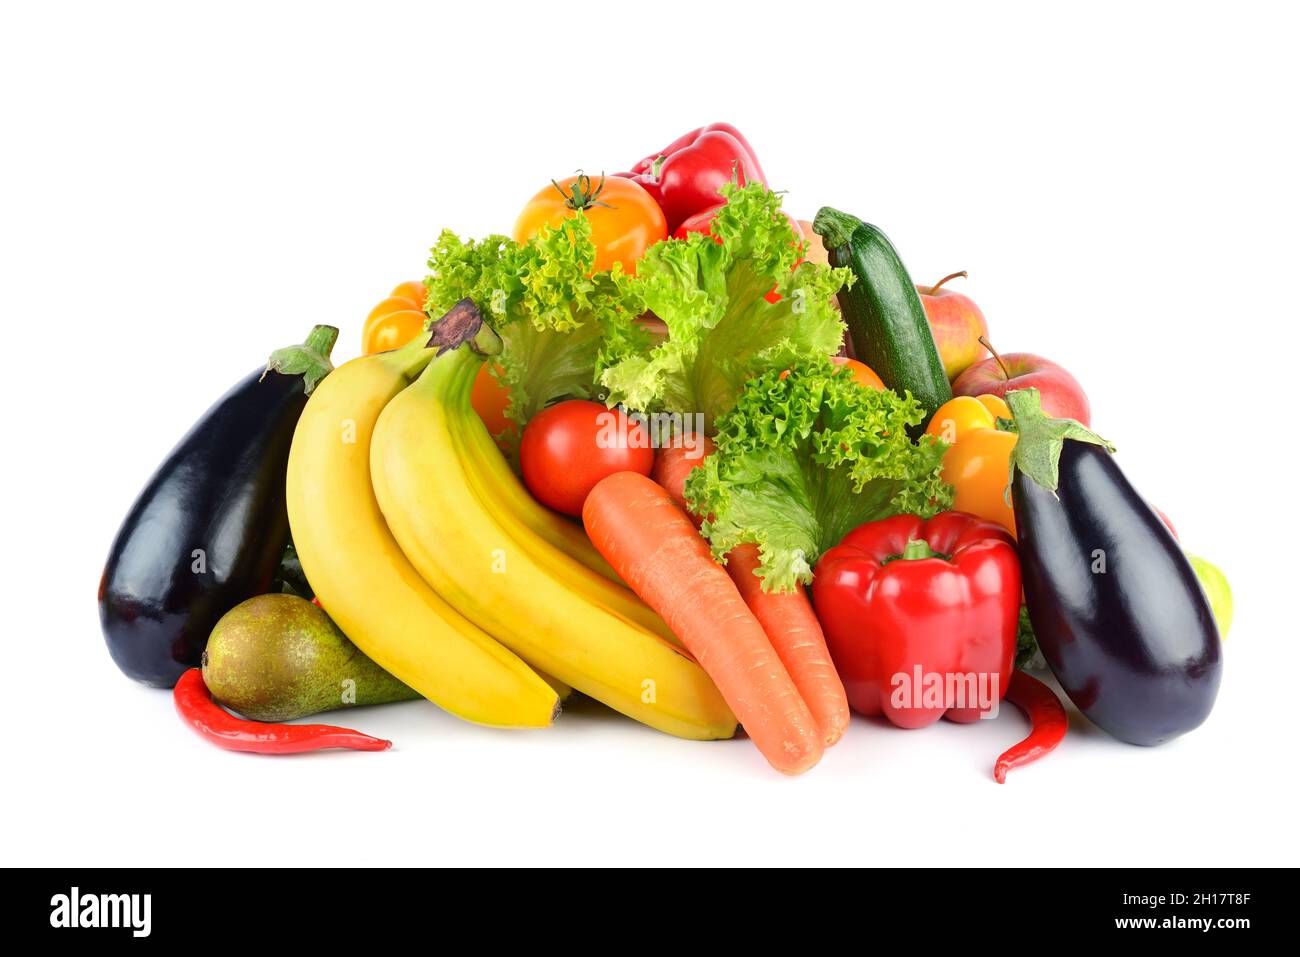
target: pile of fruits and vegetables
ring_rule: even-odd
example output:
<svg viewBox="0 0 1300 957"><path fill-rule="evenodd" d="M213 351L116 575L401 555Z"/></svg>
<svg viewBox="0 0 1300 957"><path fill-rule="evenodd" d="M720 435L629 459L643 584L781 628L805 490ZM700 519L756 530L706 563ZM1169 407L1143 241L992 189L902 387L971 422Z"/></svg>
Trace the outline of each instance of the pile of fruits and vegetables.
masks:
<svg viewBox="0 0 1300 957"><path fill-rule="evenodd" d="M746 737L778 772L804 773L847 732L852 711L904 729L993 717L1004 699L1030 718L1030 736L995 760L995 779L1055 749L1069 726L1062 698L1033 672L1049 669L1071 704L1119 741L1154 746L1197 728L1215 704L1232 594L1216 567L1183 551L1172 526L1123 476L1121 455L1094 430L1084 389L1062 366L1027 353L995 353L982 311L954 288L964 272L917 287L884 232L850 212L824 205L811 222L792 219L740 131L720 123L690 132L621 172L546 181L506 234L470 239L444 229L431 248L426 279L401 283L373 309L361 330L363 356L332 368L337 328L317 325L302 344L278 349L215 403L154 473L114 540L97 597L111 657L129 678L172 691L180 717L221 748L276 754L331 748L383 750L389 742L343 727L288 722L318 713L422 697L466 721L501 728L546 728L578 693L662 732L695 741Z"/></svg>

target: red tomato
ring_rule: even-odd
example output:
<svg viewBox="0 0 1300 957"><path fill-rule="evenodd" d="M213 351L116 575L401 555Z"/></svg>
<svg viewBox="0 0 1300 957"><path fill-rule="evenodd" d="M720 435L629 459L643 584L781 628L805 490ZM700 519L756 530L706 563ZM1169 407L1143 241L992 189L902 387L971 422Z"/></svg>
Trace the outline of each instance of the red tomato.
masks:
<svg viewBox="0 0 1300 957"><path fill-rule="evenodd" d="M602 479L615 472L634 471L649 476L654 463L654 451L650 446L650 438L644 427L618 410L591 401L569 400L543 410L529 421L521 436L520 457L524 482L535 498L554 510L577 517L590 490Z"/></svg>

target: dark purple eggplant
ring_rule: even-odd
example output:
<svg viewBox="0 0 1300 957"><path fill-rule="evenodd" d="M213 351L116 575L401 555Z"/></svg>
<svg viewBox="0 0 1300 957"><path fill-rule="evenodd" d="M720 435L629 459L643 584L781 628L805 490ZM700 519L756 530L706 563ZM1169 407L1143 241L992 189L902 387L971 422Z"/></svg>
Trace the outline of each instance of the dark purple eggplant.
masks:
<svg viewBox="0 0 1300 957"><path fill-rule="evenodd" d="M1158 745L1200 726L1213 708L1221 678L1221 643L1210 605L1187 558L1163 522L1123 475L1108 444L1073 420L1048 418L1041 410L1037 390L1028 389L1006 395L1020 435L1013 457L1013 496L1026 605L1040 649L1071 701L1092 721L1117 739L1139 745Z"/></svg>
<svg viewBox="0 0 1300 957"><path fill-rule="evenodd" d="M210 632L222 615L245 599L269 591L289 535L285 498L285 473L293 431L313 387L331 368L328 357L339 330L317 325L304 344L276 351L267 366L252 372L212 406L163 461L132 506L111 547L98 594L102 629L112 658L126 676L152 686L171 688L186 669L198 666Z"/></svg>

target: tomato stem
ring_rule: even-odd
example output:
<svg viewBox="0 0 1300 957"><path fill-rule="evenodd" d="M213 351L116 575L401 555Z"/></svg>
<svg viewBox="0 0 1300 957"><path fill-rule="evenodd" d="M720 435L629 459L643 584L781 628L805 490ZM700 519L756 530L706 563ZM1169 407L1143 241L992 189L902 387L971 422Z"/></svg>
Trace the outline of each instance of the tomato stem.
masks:
<svg viewBox="0 0 1300 957"><path fill-rule="evenodd" d="M614 209L611 205L598 199L605 186L605 175L602 171L599 183L592 189L592 179L580 169L576 171L577 177L567 190L554 180L551 181L553 186L565 199L565 204L567 208L577 211L584 211L593 207L598 206Z"/></svg>
<svg viewBox="0 0 1300 957"><path fill-rule="evenodd" d="M946 276L933 285L930 289L928 295L934 296L944 284L953 279L959 277L964 278L968 278L967 270L957 271Z"/></svg>

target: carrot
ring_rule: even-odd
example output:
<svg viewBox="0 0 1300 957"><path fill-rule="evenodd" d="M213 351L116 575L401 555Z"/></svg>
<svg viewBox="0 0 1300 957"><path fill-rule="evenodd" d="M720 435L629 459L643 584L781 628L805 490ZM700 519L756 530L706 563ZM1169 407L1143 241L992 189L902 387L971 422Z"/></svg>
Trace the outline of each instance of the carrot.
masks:
<svg viewBox="0 0 1300 957"><path fill-rule="evenodd" d="M651 475L652 479L668 491L674 502L691 516L697 527L701 524L701 519L694 516L687 507L684 494L684 486L689 473L717 448L715 444L709 437L698 437L699 448L693 451L682 447L674 446L661 448L657 453Z"/></svg>
<svg viewBox="0 0 1300 957"><path fill-rule="evenodd" d="M757 544L745 543L728 552L726 568L742 597L763 628L799 692L822 731L824 747L831 747L842 737L849 724L850 711L844 686L833 664L823 632L802 584L791 593L764 592L757 569L761 561Z"/></svg>
<svg viewBox="0 0 1300 957"><path fill-rule="evenodd" d="M726 568L741 596L764 630L803 699L822 731L824 747L830 747L840 739L848 727L850 712L844 687L833 664L821 626L802 587L791 593L769 593L763 591L756 570L760 562L757 545L744 544L728 552ZM716 446L705 437L701 451L690 453L681 448L663 448L657 455L652 475L678 504L684 507L684 486L687 476Z"/></svg>
<svg viewBox="0 0 1300 957"><path fill-rule="evenodd" d="M822 733L761 626L726 573L712 558L707 544L665 489L638 472L619 472L602 479L589 494L583 508L584 527L596 548L631 588L659 614L707 672L756 746L775 769L793 776L814 766L823 754Z"/></svg>

